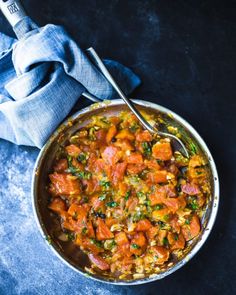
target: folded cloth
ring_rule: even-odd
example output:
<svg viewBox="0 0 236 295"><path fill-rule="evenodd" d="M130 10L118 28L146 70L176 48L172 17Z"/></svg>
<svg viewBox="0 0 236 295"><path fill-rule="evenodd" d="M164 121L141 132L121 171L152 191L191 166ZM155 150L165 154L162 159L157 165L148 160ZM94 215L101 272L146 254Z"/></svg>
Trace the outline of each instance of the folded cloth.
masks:
<svg viewBox="0 0 236 295"><path fill-rule="evenodd" d="M16 40L0 33L0 137L19 145L25 145L34 146L41 148L47 139L59 124L68 114L85 89L96 96L103 99L109 99L116 98L113 89L103 76L90 62L84 53L76 43L72 40L68 34L62 27L49 24L44 27L40 28L28 17L25 17L13 28L19 40ZM108 60L104 60L105 63L127 94L140 84L140 79L129 69L117 62Z"/></svg>

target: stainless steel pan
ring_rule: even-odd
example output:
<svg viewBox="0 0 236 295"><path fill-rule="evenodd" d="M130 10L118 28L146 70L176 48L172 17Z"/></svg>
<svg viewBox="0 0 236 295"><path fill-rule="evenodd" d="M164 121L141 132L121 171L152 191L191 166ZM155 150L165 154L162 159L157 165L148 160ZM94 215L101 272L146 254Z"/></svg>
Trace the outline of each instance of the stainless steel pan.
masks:
<svg viewBox="0 0 236 295"><path fill-rule="evenodd" d="M126 109L127 107L122 100L114 100L110 102L101 102L81 110L76 113L58 128L50 138L39 154L35 167L32 183L32 199L35 216L40 230L44 238L49 241L50 247L59 258L70 267L81 274L88 275L84 269L84 267L89 265L89 262L80 250L70 242L61 242L57 237L59 229L59 223L55 221L50 210L47 209L49 196L47 191L48 179L48 175L52 170L53 162L56 155L62 145L66 144L68 138L76 131L83 127L93 115L101 114L104 116L108 116ZM202 219L202 229L200 235L196 238L189 242L185 253L181 260L174 264L169 266L165 271L147 278L129 281L115 280L101 274L89 275L92 279L119 285L130 285L141 284L153 281L158 280L172 273L181 267L197 253L206 240L213 226L216 216L219 203L219 184L216 166L208 148L203 140L194 128L182 118L173 112L159 105L149 102L141 100L134 100L140 110L144 110L153 113L161 113L168 118L170 122L181 130L183 142L188 142L189 136L196 145L201 153L208 159L212 185L212 192L211 197L207 204L205 213Z"/></svg>

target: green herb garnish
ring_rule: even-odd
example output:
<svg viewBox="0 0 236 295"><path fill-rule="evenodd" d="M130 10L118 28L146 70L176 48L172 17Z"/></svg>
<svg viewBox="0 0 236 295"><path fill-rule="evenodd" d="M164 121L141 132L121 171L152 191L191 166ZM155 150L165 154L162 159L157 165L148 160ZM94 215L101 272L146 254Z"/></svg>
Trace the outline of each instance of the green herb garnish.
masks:
<svg viewBox="0 0 236 295"><path fill-rule="evenodd" d="M167 215L164 215L163 219L165 219L163 220L167 222L168 221L170 217L169 214L165 214Z"/></svg>
<svg viewBox="0 0 236 295"><path fill-rule="evenodd" d="M80 153L78 157L77 156L77 160L83 164L86 164L86 154L84 153Z"/></svg>
<svg viewBox="0 0 236 295"><path fill-rule="evenodd" d="M176 242L179 238L177 233L175 233L174 238L174 239Z"/></svg>
<svg viewBox="0 0 236 295"><path fill-rule="evenodd" d="M155 205L153 209L155 210L159 210L163 208L163 205L162 204L159 204Z"/></svg>
<svg viewBox="0 0 236 295"><path fill-rule="evenodd" d="M131 248L136 249L140 249L140 246L134 243L132 245L131 243Z"/></svg>
<svg viewBox="0 0 236 295"><path fill-rule="evenodd" d="M185 222L185 224L189 225L190 224L190 220L188 219L186 219Z"/></svg>
<svg viewBox="0 0 236 295"><path fill-rule="evenodd" d="M110 181L103 180L102 179L99 183L101 187L105 190L109 189L111 184L110 185Z"/></svg>
<svg viewBox="0 0 236 295"><path fill-rule="evenodd" d="M103 201L104 200L105 200L107 196L105 195L107 194L103 194L99 196L99 200Z"/></svg>
<svg viewBox="0 0 236 295"><path fill-rule="evenodd" d="M97 239L91 238L90 239L91 243L95 245L100 248L104 247L103 246L102 242L95 240Z"/></svg>
<svg viewBox="0 0 236 295"><path fill-rule="evenodd" d="M111 201L107 203L106 202L106 206L113 208L118 206L118 203L114 201Z"/></svg>
<svg viewBox="0 0 236 295"><path fill-rule="evenodd" d="M126 193L124 197L126 201L128 200L131 194L131 191L130 191L126 192Z"/></svg>
<svg viewBox="0 0 236 295"><path fill-rule="evenodd" d="M197 149L196 145L192 142L190 142L189 145L190 150L192 154L197 154Z"/></svg>
<svg viewBox="0 0 236 295"><path fill-rule="evenodd" d="M89 180L90 179L92 175L91 172L87 171L77 171L79 172L75 173L75 176L78 176L79 178Z"/></svg>
<svg viewBox="0 0 236 295"><path fill-rule="evenodd" d="M84 235L88 232L88 228L87 227L83 227L82 230L82 234L84 234Z"/></svg>
<svg viewBox="0 0 236 295"><path fill-rule="evenodd" d="M146 142L144 142L140 145L142 145L144 155L148 157L151 155L152 151L150 143Z"/></svg>
<svg viewBox="0 0 236 295"><path fill-rule="evenodd" d="M129 127L129 128L132 133L135 133L139 128L139 124L135 122Z"/></svg>
<svg viewBox="0 0 236 295"><path fill-rule="evenodd" d="M168 244L168 239L165 237L164 237L162 242L164 246L167 246Z"/></svg>
<svg viewBox="0 0 236 295"><path fill-rule="evenodd" d="M66 236L68 241L72 241L76 238L75 237L74 233L70 233L66 234Z"/></svg>
<svg viewBox="0 0 236 295"><path fill-rule="evenodd" d="M159 221L157 222L161 229L165 227L166 224L162 221Z"/></svg>

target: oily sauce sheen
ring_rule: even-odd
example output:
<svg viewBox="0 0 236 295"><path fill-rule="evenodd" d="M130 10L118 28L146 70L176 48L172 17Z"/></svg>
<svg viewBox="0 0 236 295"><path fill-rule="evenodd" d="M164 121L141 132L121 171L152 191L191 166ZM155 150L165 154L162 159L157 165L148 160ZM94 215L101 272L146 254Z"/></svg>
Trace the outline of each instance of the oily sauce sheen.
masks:
<svg viewBox="0 0 236 295"><path fill-rule="evenodd" d="M51 198L48 208L56 214L60 221L60 232L58 236L61 241L72 241L75 250L82 251L90 261L90 267L85 270L91 273L102 273L116 279L136 279L150 276L163 270L186 249L189 241L198 236L201 230L201 219L210 191L209 174L205 159L195 151L188 160L179 152L174 152L169 138L162 138L153 135L143 128L132 113L126 111L114 116L108 117L94 116L88 125L73 135L56 160L52 172L49 176L50 181L49 188ZM148 120L155 119L150 115L144 114Z"/></svg>

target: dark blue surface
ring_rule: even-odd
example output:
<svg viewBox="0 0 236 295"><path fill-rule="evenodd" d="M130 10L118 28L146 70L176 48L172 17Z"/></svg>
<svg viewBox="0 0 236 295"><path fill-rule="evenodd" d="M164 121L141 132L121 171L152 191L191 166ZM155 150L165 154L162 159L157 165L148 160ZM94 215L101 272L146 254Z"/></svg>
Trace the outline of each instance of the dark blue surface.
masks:
<svg viewBox="0 0 236 295"><path fill-rule="evenodd" d="M0 294L96 294L100 295L121 294L139 295L166 294L196 295L203 294L236 294L236 195L236 175L235 171L236 161L235 119L236 109L236 76L235 72L236 52L236 40L235 1L196 1L164 0L94 1L90 0L76 1L68 0L64 2L57 0L42 1L24 0L25 6L31 16L41 25L51 22L64 25L83 48L93 45L102 56L118 60L131 68L142 77L143 84L132 96L158 102L183 116L196 128L206 141L215 159L219 172L221 184L221 199L219 212L215 226L207 242L198 254L187 265L162 281L138 287L118 287L94 282L77 274L66 266L54 255L41 237L35 224L32 212L30 196L31 174L38 150L14 145L0 140ZM0 29L13 36L10 28L0 15ZM76 108L87 105L85 101Z"/></svg>

